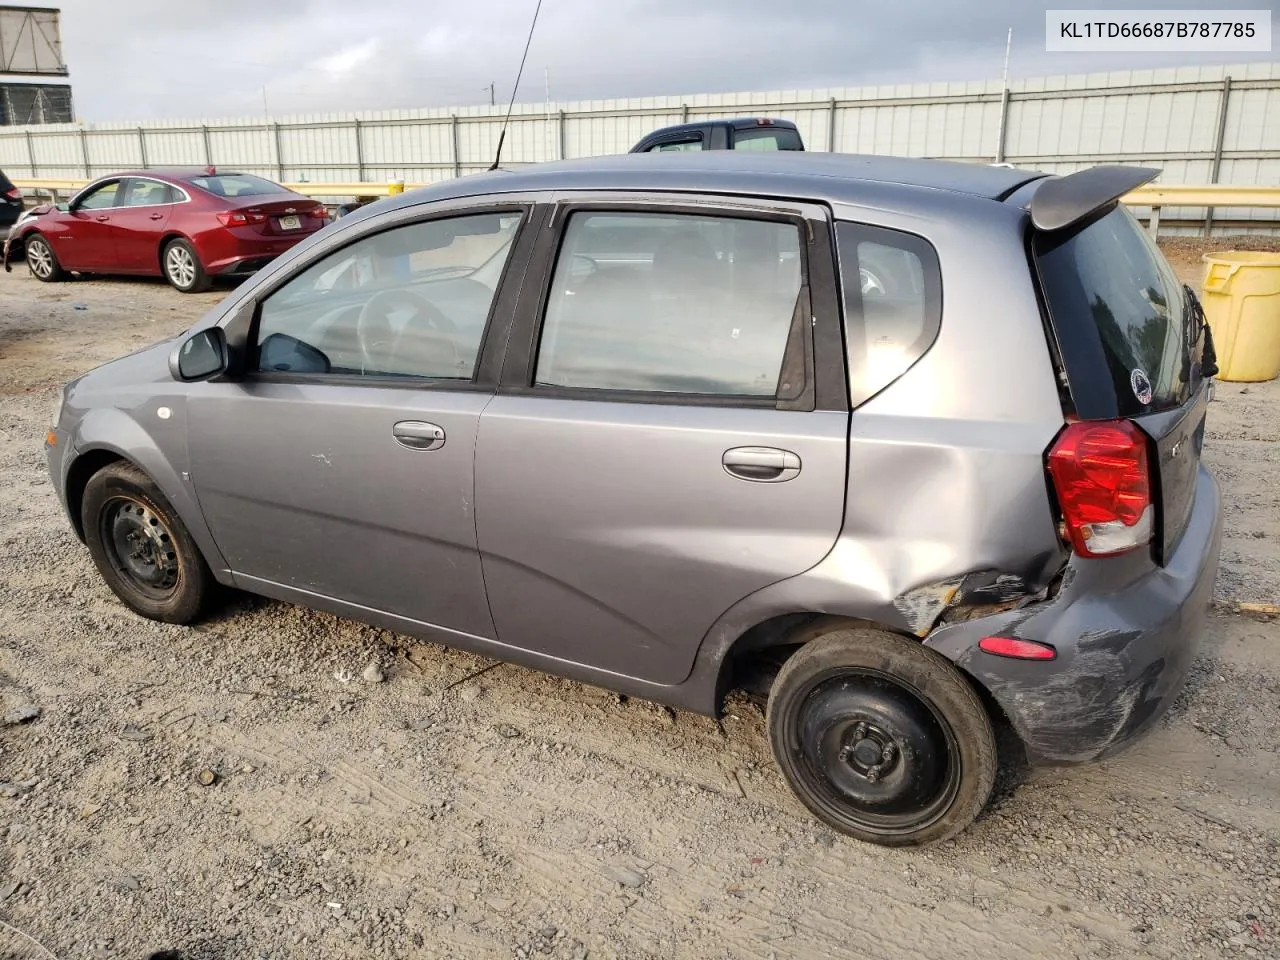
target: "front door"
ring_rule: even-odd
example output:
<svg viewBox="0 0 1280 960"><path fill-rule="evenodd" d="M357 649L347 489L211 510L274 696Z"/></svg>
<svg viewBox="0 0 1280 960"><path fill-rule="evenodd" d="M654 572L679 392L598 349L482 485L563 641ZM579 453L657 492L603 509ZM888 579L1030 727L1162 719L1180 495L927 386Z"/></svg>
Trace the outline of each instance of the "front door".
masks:
<svg viewBox="0 0 1280 960"><path fill-rule="evenodd" d="M112 212L112 223L116 257L119 269L124 272L159 274L161 269L160 256L160 242L175 200L182 198L176 188L157 180L146 178L130 178L124 187L122 201Z"/></svg>
<svg viewBox="0 0 1280 960"><path fill-rule="evenodd" d="M68 230L57 233L55 251L61 265L68 270L81 271L109 271L117 266L112 220L116 212L115 206L119 198L121 181L113 180L101 184L72 201L69 215L72 221Z"/></svg>
<svg viewBox="0 0 1280 960"><path fill-rule="evenodd" d="M356 615L371 610L473 636L493 637L475 538L473 460L478 419L493 392L475 375L489 315L525 210L509 208L412 223L361 238L317 260L267 295L260 305L249 351L251 373L237 382L199 384L192 392L189 411L192 476L211 532L239 582L249 590L300 600L335 599Z"/></svg>
<svg viewBox="0 0 1280 960"><path fill-rule="evenodd" d="M840 362L821 391L813 362L815 335L840 352L827 224L820 210L761 205L758 213L707 204L646 206L606 201L566 205L554 218L561 236L547 236L533 270L544 268L545 297L522 297L535 305L514 329L499 394L481 416L476 454L478 539L497 635L500 642L655 683L675 684L687 677L703 635L729 607L753 592L813 567L829 552L839 533L844 510L848 415ZM628 237L628 260L596 261L602 234Z"/></svg>

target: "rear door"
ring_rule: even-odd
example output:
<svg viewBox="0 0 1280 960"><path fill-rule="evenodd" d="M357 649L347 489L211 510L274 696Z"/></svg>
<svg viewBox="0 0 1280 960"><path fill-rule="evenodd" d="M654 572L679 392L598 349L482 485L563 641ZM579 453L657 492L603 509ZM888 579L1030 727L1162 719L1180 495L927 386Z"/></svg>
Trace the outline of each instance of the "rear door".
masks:
<svg viewBox="0 0 1280 960"><path fill-rule="evenodd" d="M1206 335L1193 304L1194 294L1183 285L1141 225L1122 206L1061 239L1050 233L1036 238L1037 264L1077 415L1084 420L1130 418L1152 439L1158 498L1157 560L1169 555L1177 545L1193 507L1208 397L1201 364Z"/></svg>
<svg viewBox="0 0 1280 960"><path fill-rule="evenodd" d="M729 203L722 198L649 199L564 199L541 239L529 277L542 276L536 296L523 293L498 395L481 416L476 449L477 535L497 637L502 643L656 683L675 684L686 678L703 636L726 609L754 591L807 570L828 554L841 528L845 488L848 411L840 335L826 213L797 204ZM631 235L627 261L597 264L578 249L600 237L600 226Z"/></svg>
<svg viewBox="0 0 1280 960"><path fill-rule="evenodd" d="M63 268L79 271L101 270L107 272L117 268L113 223L123 181L116 179L104 182L77 197L72 203L69 215L69 229L54 234L55 252Z"/></svg>
<svg viewBox="0 0 1280 960"><path fill-rule="evenodd" d="M127 179L123 185L121 202L113 212L111 219L116 261L121 271L158 274L160 270L160 242L175 202L185 198L175 187L155 179L136 177Z"/></svg>

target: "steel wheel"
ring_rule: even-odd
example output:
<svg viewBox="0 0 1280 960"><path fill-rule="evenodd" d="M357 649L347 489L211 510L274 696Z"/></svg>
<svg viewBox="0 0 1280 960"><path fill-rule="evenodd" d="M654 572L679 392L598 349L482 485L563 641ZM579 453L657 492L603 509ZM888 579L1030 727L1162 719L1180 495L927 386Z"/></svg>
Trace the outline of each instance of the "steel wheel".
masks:
<svg viewBox="0 0 1280 960"><path fill-rule="evenodd" d="M813 793L831 812L867 829L890 832L912 831L931 825L954 798L959 779L960 760L957 742L946 722L918 691L875 670L848 670L816 681L803 701L798 732L799 769Z"/></svg>
<svg viewBox="0 0 1280 960"><path fill-rule="evenodd" d="M107 500L100 513L100 538L106 546L112 567L130 586L148 599L162 601L171 596L177 588L181 570L172 534L159 516L138 500L120 496Z"/></svg>
<svg viewBox="0 0 1280 960"><path fill-rule="evenodd" d="M990 795L996 772L996 746L989 716L970 684L945 658L910 638L864 626L833 630L806 643L784 664L771 689L767 717L769 737L778 766L799 799L818 817L835 828L861 840L892 846L921 844L945 839L965 828L978 815Z"/></svg>
<svg viewBox="0 0 1280 960"><path fill-rule="evenodd" d="M194 285L197 273L197 266L194 258L190 251L183 245L175 243L170 246L166 252L165 259L167 275L173 285L181 289L186 289Z"/></svg>
<svg viewBox="0 0 1280 960"><path fill-rule="evenodd" d="M37 235L28 239L25 245L25 255L30 270L39 280L48 281L54 279L59 270L57 263L52 250L47 241Z"/></svg>

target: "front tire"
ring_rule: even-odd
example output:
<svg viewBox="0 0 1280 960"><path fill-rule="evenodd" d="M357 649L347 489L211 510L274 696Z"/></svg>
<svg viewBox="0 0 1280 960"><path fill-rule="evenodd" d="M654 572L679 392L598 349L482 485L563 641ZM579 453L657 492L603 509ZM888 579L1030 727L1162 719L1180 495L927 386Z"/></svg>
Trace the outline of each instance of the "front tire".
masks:
<svg viewBox="0 0 1280 960"><path fill-rule="evenodd" d="M43 282L57 282L65 279L67 274L60 264L49 241L41 234L29 236L24 245L24 255L31 274Z"/></svg>
<svg viewBox="0 0 1280 960"><path fill-rule="evenodd" d="M180 292L193 293L207 290L211 284L211 279L207 274L194 247L188 241L181 239L171 240L165 247L162 256L162 263L166 279Z"/></svg>
<svg viewBox="0 0 1280 960"><path fill-rule="evenodd" d="M130 608L149 619L188 625L200 617L214 590L214 580L204 558L170 504L149 476L130 464L116 462L100 470L88 481L82 500L81 518L87 546L95 563L110 588Z"/></svg>
<svg viewBox="0 0 1280 960"><path fill-rule="evenodd" d="M833 828L857 839L887 846L912 846L948 839L968 827L990 798L998 765L994 731L982 702L963 676L946 659L916 641L876 629L858 628L833 631L806 644L786 662L772 686L767 713L768 736L777 762L790 787L809 810Z"/></svg>

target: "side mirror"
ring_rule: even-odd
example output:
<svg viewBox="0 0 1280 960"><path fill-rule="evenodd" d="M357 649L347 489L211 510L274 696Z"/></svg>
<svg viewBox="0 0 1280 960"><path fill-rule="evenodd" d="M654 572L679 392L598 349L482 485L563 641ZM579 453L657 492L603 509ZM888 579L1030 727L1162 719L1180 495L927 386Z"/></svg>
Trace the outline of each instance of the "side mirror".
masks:
<svg viewBox="0 0 1280 960"><path fill-rule="evenodd" d="M56 204L56 209L60 212L65 213L70 212L71 206L69 202L60 202Z"/></svg>
<svg viewBox="0 0 1280 960"><path fill-rule="evenodd" d="M202 330L190 336L179 345L170 357L170 370L175 380L186 382L206 380L226 371L229 363L228 347L224 330L217 325Z"/></svg>

